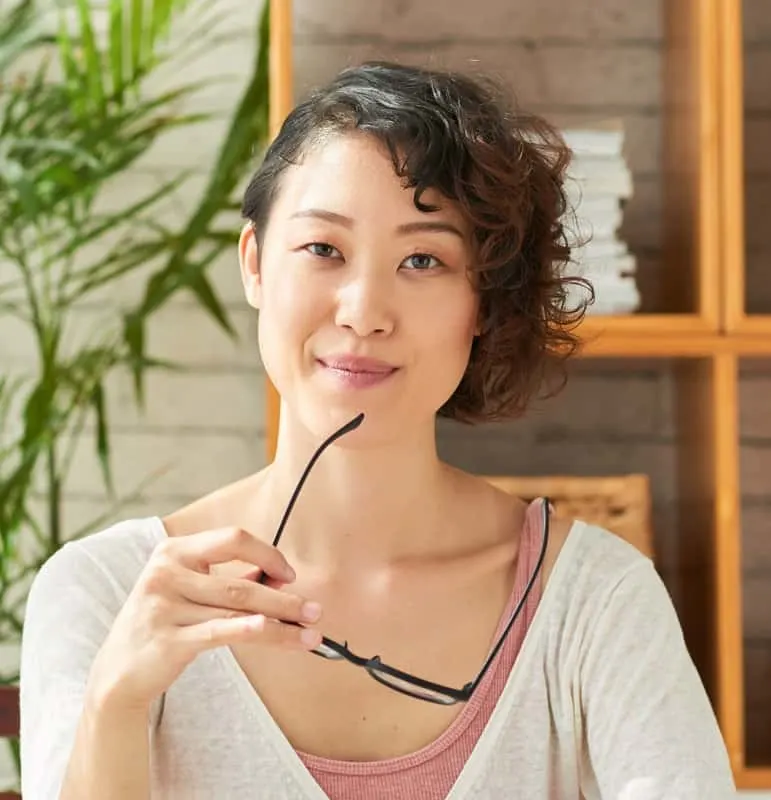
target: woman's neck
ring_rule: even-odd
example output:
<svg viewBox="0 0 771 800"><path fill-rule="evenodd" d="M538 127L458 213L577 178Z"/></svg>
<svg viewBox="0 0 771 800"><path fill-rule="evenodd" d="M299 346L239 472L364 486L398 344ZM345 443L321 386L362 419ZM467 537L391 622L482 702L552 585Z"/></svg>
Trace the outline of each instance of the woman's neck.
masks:
<svg viewBox="0 0 771 800"><path fill-rule="evenodd" d="M299 495L281 540L281 549L290 557L330 573L359 569L384 567L429 553L435 554L451 544L442 533L442 520L447 518L447 507L452 498L455 473L438 459L433 424L421 428L413 428L402 435L372 446L347 446L343 439L327 448L311 471ZM265 472L261 495L276 509L285 507L307 463L320 443L298 424L285 419L282 423L275 460Z"/></svg>

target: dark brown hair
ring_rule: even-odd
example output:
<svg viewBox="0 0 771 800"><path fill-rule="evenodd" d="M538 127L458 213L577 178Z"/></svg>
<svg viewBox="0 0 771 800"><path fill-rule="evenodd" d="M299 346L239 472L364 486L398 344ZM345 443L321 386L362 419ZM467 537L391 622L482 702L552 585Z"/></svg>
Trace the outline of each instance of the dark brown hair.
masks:
<svg viewBox="0 0 771 800"><path fill-rule="evenodd" d="M371 62L344 70L331 83L313 92L289 114L245 192L242 214L252 222L261 240L283 171L323 135L359 131L374 136L388 148L396 173L414 193L414 205L425 214L437 210L420 199L429 187L456 202L473 229L474 279L480 298L481 333L474 341L467 369L457 389L438 414L469 423L519 417L541 388L553 393L565 383L564 360L577 350L578 342L573 330L594 295L587 281L564 275L571 253L568 222L572 216L564 186L570 151L558 131L542 118L513 109L493 82L463 75L380 62ZM568 290L572 283L586 288L586 299L578 300Z"/></svg>

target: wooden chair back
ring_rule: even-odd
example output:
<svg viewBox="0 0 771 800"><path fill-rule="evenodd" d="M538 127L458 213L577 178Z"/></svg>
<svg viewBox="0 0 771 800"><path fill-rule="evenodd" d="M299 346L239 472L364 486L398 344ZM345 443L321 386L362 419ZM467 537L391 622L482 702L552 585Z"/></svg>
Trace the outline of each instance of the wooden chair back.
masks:
<svg viewBox="0 0 771 800"><path fill-rule="evenodd" d="M492 476L486 477L492 484L525 500L547 495L552 502L557 516L577 518L603 527L616 534L636 547L649 558L654 556L653 534L651 522L651 502L649 480L646 475L630 474L619 476L540 476L534 477Z"/></svg>

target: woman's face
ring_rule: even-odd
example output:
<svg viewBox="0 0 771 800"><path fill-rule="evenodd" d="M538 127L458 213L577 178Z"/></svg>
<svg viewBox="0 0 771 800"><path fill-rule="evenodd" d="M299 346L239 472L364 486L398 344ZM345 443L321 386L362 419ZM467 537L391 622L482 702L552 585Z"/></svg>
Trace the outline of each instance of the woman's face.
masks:
<svg viewBox="0 0 771 800"><path fill-rule="evenodd" d="M321 437L363 410L367 418L362 428L379 438L409 435L411 427L433 422L436 412L452 394L464 374L477 324L478 298L467 273L471 255L468 228L457 208L436 192L426 192L421 199L441 209L427 214L414 207L414 190L404 188L386 151L373 138L361 134L331 137L308 152L299 165L286 169L269 219L260 253L249 225L244 230L239 248L247 300L259 310L259 343L265 369L285 403L307 428Z"/></svg>

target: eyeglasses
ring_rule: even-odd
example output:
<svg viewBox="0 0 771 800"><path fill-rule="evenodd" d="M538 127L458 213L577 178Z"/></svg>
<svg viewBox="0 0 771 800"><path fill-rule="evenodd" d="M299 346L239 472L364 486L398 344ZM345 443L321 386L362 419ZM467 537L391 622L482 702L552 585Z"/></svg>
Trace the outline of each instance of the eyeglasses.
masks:
<svg viewBox="0 0 771 800"><path fill-rule="evenodd" d="M349 648L347 642L341 643L324 636L320 645L312 651L316 655L329 660L346 661L367 671L370 676L380 683L393 690L413 698L442 705L450 705L468 701L483 679L501 648L523 608L542 566L549 537L549 500L543 498L543 533L541 549L535 567L511 616L476 677L461 688L450 687L415 676L383 662L378 655L368 658L356 655ZM359 427L364 419L365 414L361 413L327 438L314 453L300 478L281 519L273 543L274 547L278 545L292 509L312 468L324 450L336 440ZM261 584L267 577L264 572L257 581ZM289 621L287 624L299 625Z"/></svg>

